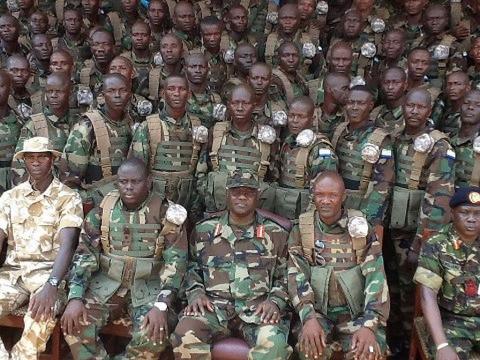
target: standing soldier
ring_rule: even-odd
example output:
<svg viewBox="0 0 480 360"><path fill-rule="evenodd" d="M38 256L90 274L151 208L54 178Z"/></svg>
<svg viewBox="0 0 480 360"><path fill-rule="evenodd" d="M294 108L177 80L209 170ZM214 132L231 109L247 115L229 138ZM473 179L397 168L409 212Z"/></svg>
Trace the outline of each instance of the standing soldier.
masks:
<svg viewBox="0 0 480 360"><path fill-rule="evenodd" d="M188 82L184 77L176 75L168 77L165 82L165 86L162 91L165 102L165 108L158 114L148 116L146 121L140 124L134 134L129 155L143 160L152 172L154 192L159 194L168 199L178 203L190 210L195 202L196 176L197 164L203 144L208 141L208 130L202 125L199 118L187 112L186 108L189 94Z"/></svg>
<svg viewBox="0 0 480 360"><path fill-rule="evenodd" d="M163 0L151 0L148 4L147 13L147 17L146 22L148 23L151 30L152 39L151 50L155 52L159 50L160 46L160 41L162 37L171 31L172 25L169 8L167 2Z"/></svg>
<svg viewBox="0 0 480 360"><path fill-rule="evenodd" d="M412 281L414 269L419 252L426 240L448 222L450 214L448 206L448 201L453 192L455 154L450 145L447 136L438 130L433 130L427 122L432 109L430 94L424 89L414 89L407 94L403 109L405 121L405 130L396 140L394 148L396 157L396 179L392 199L390 226L392 230L391 237L395 248L400 288L400 309L393 309L402 314L403 329L399 329L407 339L411 331L411 326L413 318L414 288Z"/></svg>
<svg viewBox="0 0 480 360"><path fill-rule="evenodd" d="M375 127L370 115L373 105L373 96L368 89L362 86L355 86L349 93L345 109L346 121L338 125L333 133L331 141L339 160L339 171L345 182L347 198L345 203L346 207L363 211L371 224L376 225L382 225L394 179L394 160L392 152L392 143L389 135L382 129Z"/></svg>
<svg viewBox="0 0 480 360"><path fill-rule="evenodd" d="M441 90L437 83L431 82L427 75L431 65L432 60L429 51L424 48L413 48L410 52L407 59L407 90L409 91L416 88L422 88L427 90L430 94L432 99L432 103L434 103L440 94Z"/></svg>
<svg viewBox="0 0 480 360"><path fill-rule="evenodd" d="M14 110L10 108L8 101L12 87L12 78L9 73L2 69L0 72L0 136L1 140L0 161L0 196L5 191L11 188L11 165L22 124L19 118L16 114Z"/></svg>
<svg viewBox="0 0 480 360"><path fill-rule="evenodd" d="M172 31L177 37L181 39L185 53L187 53L201 46L200 38L199 34L197 30L197 26L196 19L193 6L191 2L187 1L179 1L174 8L173 14L173 18L172 18L174 26Z"/></svg>
<svg viewBox="0 0 480 360"><path fill-rule="evenodd" d="M479 36L472 39L472 44L470 50L468 54L472 60L472 64L468 67L467 71L469 78L471 82L471 86L480 89L480 36Z"/></svg>
<svg viewBox="0 0 480 360"><path fill-rule="evenodd" d="M33 78L33 86L42 90L45 88L47 76L50 74L50 57L53 51L53 47L50 39L44 34L37 34L32 37L32 48L30 53L28 54L27 59L29 60Z"/></svg>
<svg viewBox="0 0 480 360"><path fill-rule="evenodd" d="M480 187L466 187L458 189L450 201L452 217L452 222L442 228L438 234L429 238L426 243L419 258L419 265L416 271L414 280L420 287L422 309L433 343L432 349L436 359L452 359L465 360L474 358L473 348L478 346L480 339L477 332L480 321L478 313L478 280L479 272L478 268L480 231Z"/></svg>
<svg viewBox="0 0 480 360"><path fill-rule="evenodd" d="M213 340L229 336L233 329L238 330L250 347L249 358L260 360L287 360L292 352L287 342L289 327L288 315L285 313L288 297L286 286L286 272L287 241L289 229L282 225L285 221L279 220L256 209L259 195L259 183L256 174L245 169L238 169L229 175L226 185L227 190L226 201L228 210L200 222L196 225L191 238L191 262L186 278L188 304L171 338L176 360L185 359L204 360L211 359L210 347Z"/></svg>
<svg viewBox="0 0 480 360"><path fill-rule="evenodd" d="M405 31L407 46L407 50L411 50L413 42L423 34L423 23L422 23L424 11L429 2L428 0L406 0L402 2L404 12L390 19L389 24L389 28L394 29L400 29Z"/></svg>
<svg viewBox="0 0 480 360"><path fill-rule="evenodd" d="M41 112L31 115L29 119L22 128L20 134L15 151L20 151L23 147L24 142L28 139L38 136L48 138L53 148L61 153L64 148L71 130L78 117L70 111L69 101L72 87L72 83L69 77L62 73L54 73L48 76L45 89L46 101L46 106ZM12 162L12 181L15 186L26 180L26 174L24 164L18 160Z"/></svg>
<svg viewBox="0 0 480 360"><path fill-rule="evenodd" d="M131 86L129 81L119 74L109 74L104 77L102 93L105 99L105 105L96 110L86 112L72 130L69 136L63 152L61 167L64 174L63 181L80 190L84 201L98 205L105 194L112 190L114 180L119 166L126 159L132 136L131 131L131 120L128 114L128 106L131 96Z"/></svg>
<svg viewBox="0 0 480 360"><path fill-rule="evenodd" d="M383 130L394 138L398 135L403 132L405 125L403 114L403 104L405 100L407 82L405 71L399 67L391 67L384 72L381 76L381 92L383 96L384 103L375 108L372 112L372 116L375 120L375 125Z"/></svg>
<svg viewBox="0 0 480 360"><path fill-rule="evenodd" d="M8 58L13 55L21 55L26 56L29 50L18 42L19 38L20 25L17 19L8 13L0 16L0 67L4 68L6 64Z"/></svg>
<svg viewBox="0 0 480 360"><path fill-rule="evenodd" d="M83 18L79 9L73 8L68 8L64 10L63 26L65 30L64 35L52 40L52 42L56 43L58 49L63 49L69 52L76 61L81 64L87 59L91 57L91 51L87 41L87 34L83 26Z"/></svg>
<svg viewBox="0 0 480 360"><path fill-rule="evenodd" d="M336 171L338 160L327 137L321 133L317 133L312 130L315 107L313 101L308 97L298 97L293 100L289 107L288 114L288 134L280 147L278 168L279 172L275 198L275 212L291 220L298 219L299 215L305 212L311 201L310 192L311 181L320 173L327 170Z"/></svg>
<svg viewBox="0 0 480 360"><path fill-rule="evenodd" d="M455 187L480 186L480 90L475 89L467 93L461 107L460 119L461 125L457 135L451 138L451 143L456 154L455 169Z"/></svg>
<svg viewBox="0 0 480 360"><path fill-rule="evenodd" d="M205 202L207 212L213 212L222 211L226 209L225 196L226 190L225 186L229 173L239 167L253 171L261 181L260 206L271 210L274 199L274 190L270 186L268 182L272 176L274 164L277 133L271 126L255 124L253 120L254 96L253 90L248 85L238 85L232 91L227 106L230 117L227 121L217 122L211 132L209 142L209 170L202 157L199 167L198 184L199 191Z"/></svg>
<svg viewBox="0 0 480 360"><path fill-rule="evenodd" d="M0 270L0 317L4 317L28 303L28 310L24 317L24 330L20 340L11 350L11 359L37 359L40 353L44 351L48 340L56 324L56 317L63 309L62 295L64 284L63 279L66 274L77 246L79 231L83 221L83 216L81 200L77 193L60 182L52 173L53 163L61 154L50 146L46 137L35 137L24 142L23 149L15 154L15 158L23 160L29 176L28 180L6 192L0 197L0 248L6 247L6 259ZM9 355L0 340L0 359L10 359Z"/></svg>
<svg viewBox="0 0 480 360"><path fill-rule="evenodd" d="M178 289L186 270L187 252L186 230L182 225L187 215L186 210L178 205L171 203L157 194L150 194L151 180L144 162L138 159L131 159L124 162L118 170L118 189L111 192L105 197L100 206L95 208L88 214L84 224L79 248L75 256L72 269L70 274L68 304L62 318L62 326L75 360L107 357L107 353L99 341L99 331L116 315L128 310L133 322L132 338L125 351L124 358L158 359L160 354L168 344L169 331L173 330L176 324L175 303Z"/></svg>
<svg viewBox="0 0 480 360"><path fill-rule="evenodd" d="M332 359L333 352L342 351L345 358L365 359L384 358L386 351L385 327L389 314L389 304L388 289L382 254L382 246L362 212L342 206L346 193L342 178L336 173L329 171L319 174L312 187L312 194L315 207L300 216L298 225L293 228L289 238L288 290L294 307L300 318L301 326L298 347L302 359Z"/></svg>

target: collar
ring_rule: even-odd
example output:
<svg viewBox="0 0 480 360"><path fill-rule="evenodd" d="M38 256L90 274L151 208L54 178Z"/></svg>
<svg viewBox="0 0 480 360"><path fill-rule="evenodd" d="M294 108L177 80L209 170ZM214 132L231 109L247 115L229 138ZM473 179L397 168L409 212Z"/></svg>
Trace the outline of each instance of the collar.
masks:
<svg viewBox="0 0 480 360"><path fill-rule="evenodd" d="M347 212L343 207L342 209L342 214L339 220L333 224L332 225L328 225L323 222L320 218L317 211L315 209L315 216L317 221L316 222L321 230L322 231L329 233L342 233L346 231L348 231L348 217Z"/></svg>
<svg viewBox="0 0 480 360"><path fill-rule="evenodd" d="M33 188L29 180L25 181L17 186L19 189L24 191L25 192L25 196L32 196L30 195L52 198L57 198L58 193L54 190L57 188L61 185L60 181L54 176L52 181L47 188L43 193L41 193Z"/></svg>

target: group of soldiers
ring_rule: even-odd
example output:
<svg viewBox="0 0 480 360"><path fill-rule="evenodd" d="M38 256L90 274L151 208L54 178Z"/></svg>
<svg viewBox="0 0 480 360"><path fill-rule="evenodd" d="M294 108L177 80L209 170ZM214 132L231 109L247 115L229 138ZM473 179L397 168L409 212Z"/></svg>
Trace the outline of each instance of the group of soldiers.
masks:
<svg viewBox="0 0 480 360"><path fill-rule="evenodd" d="M471 349L480 343L478 310L480 303L480 244L480 1L374 0L223 1L147 0L8 0L0 4L0 212L0 244L7 256L0 270L0 318L28 303L22 339L8 352L0 342L0 359L33 359L44 350L58 318L74 359L108 359L98 335L104 325L128 312L132 321L132 338L120 358L156 359L171 346L176 359L211 359L211 346L216 340L233 335L242 337L250 347L249 359L330 358L339 352L352 359L406 358L412 329L416 282L419 286L433 353L438 359L468 359Z"/></svg>

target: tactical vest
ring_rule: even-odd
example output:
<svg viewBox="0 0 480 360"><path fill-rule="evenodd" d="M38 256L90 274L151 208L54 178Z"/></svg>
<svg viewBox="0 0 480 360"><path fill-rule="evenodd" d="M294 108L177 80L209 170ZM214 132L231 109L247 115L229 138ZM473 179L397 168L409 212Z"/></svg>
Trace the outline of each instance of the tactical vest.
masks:
<svg viewBox="0 0 480 360"><path fill-rule="evenodd" d="M345 180L347 187L347 200L345 206L349 208L359 209L361 203L363 199L368 197L373 188L373 164L363 159L361 153L362 149L358 148L358 143L353 150L348 147L349 141L339 141L347 129L348 121L338 125L333 134L332 139L332 144L339 159L339 172ZM381 129L376 128L368 135L366 143L370 143L377 146L380 152L382 151L382 144L388 134ZM359 184L357 188L353 188L355 184Z"/></svg>
<svg viewBox="0 0 480 360"><path fill-rule="evenodd" d="M153 68L148 72L149 99L154 101L158 101L160 96L160 88L162 75L161 73L162 69L160 68Z"/></svg>
<svg viewBox="0 0 480 360"><path fill-rule="evenodd" d="M279 39L277 32L273 32L268 35L265 45L265 62L269 65L274 66L278 65L277 53L279 46L283 43L284 39ZM301 32L299 37L297 34L292 42L297 43L299 42L302 45L306 43L313 43L310 38L308 34ZM299 50L301 53L302 49L300 46ZM300 55L303 59L302 54Z"/></svg>
<svg viewBox="0 0 480 360"><path fill-rule="evenodd" d="M11 165L20 132L21 125L18 121L13 111L8 116L4 118L0 124L0 132L1 136L0 143L0 195L6 190L10 189L11 185L10 173Z"/></svg>
<svg viewBox="0 0 480 360"><path fill-rule="evenodd" d="M83 66L80 71L79 78L80 84L90 87L90 78L94 67L94 63L92 59L88 59L84 62Z"/></svg>
<svg viewBox="0 0 480 360"><path fill-rule="evenodd" d="M188 208L189 199L194 187L194 175L198 160L201 144L194 140L186 141L171 140L171 133L166 121L162 120L158 114L151 115L146 118L149 137L149 142L150 154L149 165L154 177L154 191ZM201 125L200 120L194 116L188 115L191 122L190 132L193 127Z"/></svg>
<svg viewBox="0 0 480 360"><path fill-rule="evenodd" d="M360 265L365 259L367 247L367 237L352 238L347 230L341 234L328 234L319 232L315 224L317 218L315 208L299 216L299 225L303 254L310 264L311 274L311 283L315 296L315 309L326 315L329 306L341 306L348 305L353 318L363 312L365 298L364 294L365 280L361 270ZM349 209L347 215L349 219L355 216L365 217L361 211ZM314 244L320 240L324 246L323 250ZM317 262L317 257L322 257L325 261L321 264Z"/></svg>
<svg viewBox="0 0 480 360"><path fill-rule="evenodd" d="M160 214L163 199L159 197L148 201L148 205L135 212L139 223L128 223L120 222L112 216L113 209L120 200L119 192L115 190L107 194L100 204L102 221L100 238L103 251L100 256L100 271L93 275L92 284L98 283L102 286L91 286L92 291L102 303L106 303L111 296L121 287L130 289L133 306L139 306L155 300L160 286L160 272L163 265L162 256L165 245L163 230L163 225L158 223L147 223L148 213L155 214Z"/></svg>
<svg viewBox="0 0 480 360"><path fill-rule="evenodd" d="M43 113L39 113L31 116L32 123L35 131L35 135L43 137L48 138L50 143L54 149L63 152L66 143L69 135L69 131L65 131L62 129L55 127L56 131L54 132L52 128L54 127L47 119Z"/></svg>
<svg viewBox="0 0 480 360"><path fill-rule="evenodd" d="M424 173L424 167L430 152L423 153L416 151L411 152L409 151L413 144L404 144L404 146L397 144L396 159L396 184L393 189L391 223L391 227L395 229L401 229L405 231L414 231L417 227L421 204L425 194L425 186L428 181L428 174ZM448 138L445 134L437 130L432 130L430 134L436 144L439 140Z"/></svg>
<svg viewBox="0 0 480 360"><path fill-rule="evenodd" d="M110 12L106 14L109 19L113 29L113 36L115 41L115 45L117 46L121 46L122 39L123 35L122 27L123 27L121 18L117 12Z"/></svg>
<svg viewBox="0 0 480 360"><path fill-rule="evenodd" d="M461 145L455 146L455 151L456 155L455 162L455 184L457 187L476 186L480 186L480 154L474 151L472 141L469 141Z"/></svg>

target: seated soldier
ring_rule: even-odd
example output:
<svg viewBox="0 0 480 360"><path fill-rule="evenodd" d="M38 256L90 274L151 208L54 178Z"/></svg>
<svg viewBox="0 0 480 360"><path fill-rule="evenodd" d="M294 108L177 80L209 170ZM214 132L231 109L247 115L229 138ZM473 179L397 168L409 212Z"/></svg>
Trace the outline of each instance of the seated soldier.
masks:
<svg viewBox="0 0 480 360"><path fill-rule="evenodd" d="M288 287L290 298L301 321L301 328L298 344L301 359L331 359L334 352L343 351L346 359L376 359L380 356L385 356L386 349L385 328L389 313L389 303L388 288L383 264L382 247L363 214L359 210L346 209L342 205L346 197L345 187L342 178L337 173L326 171L319 175L312 187L312 191L315 207L300 216L298 225L293 228L289 238L289 252Z"/></svg>
<svg viewBox="0 0 480 360"><path fill-rule="evenodd" d="M11 359L37 359L39 354L44 351L48 340L53 331L56 322L55 318L61 311L63 306L62 297L63 284L62 280L66 274L77 244L79 231L83 220L81 199L77 193L60 182L52 173L54 159L59 157L61 153L53 149L47 138L35 137L24 142L22 150L16 153L15 158L23 160L30 179L5 192L0 198L0 249L6 245L7 259L0 269L0 318L10 314L24 305L28 304L28 310L24 318L24 328L21 340L12 348ZM0 340L0 359L10 359L9 355Z"/></svg>
<svg viewBox="0 0 480 360"><path fill-rule="evenodd" d="M427 240L420 255L418 265L414 279L420 286L422 309L426 323L433 341L432 347L435 359L450 360L462 360L471 359L472 353L472 348L480 346L479 325L480 319L478 314L479 302L479 275L480 207L480 187L464 187L458 189L450 201L452 223L445 225L441 231Z"/></svg>
<svg viewBox="0 0 480 360"><path fill-rule="evenodd" d="M259 360L284 360L289 358L291 349L287 342L289 330L289 316L286 312L286 308L288 296L286 290L286 263L288 230L279 224L277 220L256 209L259 198L259 183L256 174L248 170L237 169L228 176L226 201L228 205L228 209L197 224L191 236L191 261L186 277L188 304L171 338L175 359L211 359L211 345L214 340L227 337L236 329L251 347L248 358Z"/></svg>
<svg viewBox="0 0 480 360"><path fill-rule="evenodd" d="M182 225L188 215L185 209L150 191L152 182L143 160L134 158L123 162L118 171L117 189L107 194L102 203L87 215L81 235L81 242L73 263L70 278L69 302L62 318L62 325L74 359L108 358L107 353L99 341L99 331L112 319L128 312L133 323L132 338L121 358L157 359L168 343L169 329L173 330L176 322L175 305L176 294L186 270L187 250L186 231Z"/></svg>

